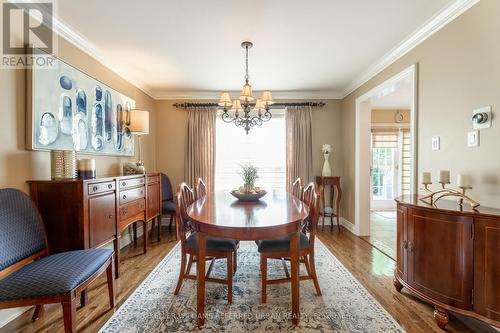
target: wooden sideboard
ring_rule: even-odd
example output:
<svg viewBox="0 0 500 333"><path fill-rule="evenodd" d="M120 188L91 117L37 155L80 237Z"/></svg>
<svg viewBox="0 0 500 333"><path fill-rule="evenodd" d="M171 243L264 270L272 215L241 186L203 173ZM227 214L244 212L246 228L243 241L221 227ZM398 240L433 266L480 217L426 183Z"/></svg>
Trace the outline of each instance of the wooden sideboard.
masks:
<svg viewBox="0 0 500 333"><path fill-rule="evenodd" d="M417 195L399 197L397 201L397 264L394 277L394 286L399 292L404 287L422 299L435 305L434 317L439 327L444 328L449 320L448 311L475 318L500 328L500 210L482 207L472 211L469 205L462 208L455 202L443 200L432 206L419 200Z"/></svg>
<svg viewBox="0 0 500 333"><path fill-rule="evenodd" d="M101 247L113 242L115 253L116 277L119 277L120 239L122 231L133 223L140 221L144 227L144 253L146 252L148 239L147 222L155 218L161 218L161 179L160 174L155 174L106 177L84 180L80 179L48 180L34 180L28 181L32 198L38 207L44 221L47 235L50 253L54 253L71 250Z"/></svg>

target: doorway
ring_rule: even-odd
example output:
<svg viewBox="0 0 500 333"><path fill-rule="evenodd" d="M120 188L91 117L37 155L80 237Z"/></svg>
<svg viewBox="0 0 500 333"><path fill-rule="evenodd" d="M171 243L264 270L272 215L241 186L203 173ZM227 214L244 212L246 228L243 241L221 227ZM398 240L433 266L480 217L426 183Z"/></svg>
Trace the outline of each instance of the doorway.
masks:
<svg viewBox="0 0 500 333"><path fill-rule="evenodd" d="M417 91L417 65L413 65L397 75L360 97L356 101L356 180L355 217L358 235L393 259L396 255L396 207L395 198L415 192L416 186L416 171Z"/></svg>

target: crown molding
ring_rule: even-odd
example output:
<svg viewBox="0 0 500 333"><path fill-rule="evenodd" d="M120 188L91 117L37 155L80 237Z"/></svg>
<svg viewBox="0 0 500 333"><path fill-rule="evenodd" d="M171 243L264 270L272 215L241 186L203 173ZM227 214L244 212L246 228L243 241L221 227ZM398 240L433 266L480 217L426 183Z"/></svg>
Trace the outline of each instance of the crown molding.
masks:
<svg viewBox="0 0 500 333"><path fill-rule="evenodd" d="M220 97L221 91L157 91L151 96L157 100L218 100ZM341 99L343 95L342 92L336 91L272 91L273 97L275 100L310 99ZM230 95L239 97L240 91L229 91ZM259 96L261 92L259 91L254 91L254 96Z"/></svg>
<svg viewBox="0 0 500 333"><path fill-rule="evenodd" d="M130 75L124 70L115 64L112 60L107 58L103 54L94 44L71 28L58 18L53 15L53 31L58 35L66 40L91 57L116 74L148 95L153 98L154 92L149 85L136 77Z"/></svg>
<svg viewBox="0 0 500 333"><path fill-rule="evenodd" d="M382 71L399 59L442 28L466 11L479 2L481 0L455 0L429 20L389 52L363 72L343 91L342 98L346 97Z"/></svg>

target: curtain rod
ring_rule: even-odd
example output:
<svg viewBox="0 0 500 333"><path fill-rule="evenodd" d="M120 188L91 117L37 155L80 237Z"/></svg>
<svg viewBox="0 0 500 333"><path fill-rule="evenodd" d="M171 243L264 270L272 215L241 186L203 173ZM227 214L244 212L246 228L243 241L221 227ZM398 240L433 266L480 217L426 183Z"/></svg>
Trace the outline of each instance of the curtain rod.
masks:
<svg viewBox="0 0 500 333"><path fill-rule="evenodd" d="M283 103L277 102L273 104L272 104L271 108L276 107L302 106L318 107L320 108L325 106L326 104L323 102L307 102ZM216 103L197 103L190 102L186 103L176 103L172 105L177 108L199 107L218 107L220 106ZM253 105L255 104L250 104Z"/></svg>

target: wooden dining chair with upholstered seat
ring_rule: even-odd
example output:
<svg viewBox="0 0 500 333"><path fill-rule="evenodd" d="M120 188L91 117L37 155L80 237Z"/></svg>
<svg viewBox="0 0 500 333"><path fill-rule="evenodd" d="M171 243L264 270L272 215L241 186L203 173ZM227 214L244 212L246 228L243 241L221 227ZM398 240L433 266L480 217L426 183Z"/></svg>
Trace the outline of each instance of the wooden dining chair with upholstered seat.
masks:
<svg viewBox="0 0 500 333"><path fill-rule="evenodd" d="M257 241L258 250L261 255L262 294L262 303L266 303L267 295L266 290L268 284L289 283L291 278L285 261L289 261L291 256L290 243L290 236L285 236L274 239ZM300 231L299 247L299 262L305 264L307 275L299 277L300 281L305 280L312 279L318 296L322 296L316 273L314 255L314 244L320 213L320 196L315 189L314 183L310 183L304 190L302 196L304 203L309 207L309 215L306 219L306 228L309 235ZM282 261L286 276L285 278L270 280L267 279L267 263L268 259L277 259Z"/></svg>
<svg viewBox="0 0 500 333"><path fill-rule="evenodd" d="M86 291L87 287L106 271L110 306L113 309L115 305L114 286L114 252L110 249L89 249L64 252L49 255L46 235L41 217L33 202L27 195L16 189L0 189L0 309L30 306L35 305L33 320L38 319L42 313L44 304L61 303L63 310L63 316L65 332L76 333L76 318L77 296Z"/></svg>
<svg viewBox="0 0 500 333"><path fill-rule="evenodd" d="M292 183L292 187L291 192L295 197L300 198L301 198L303 189L303 183L301 178L299 177Z"/></svg>
<svg viewBox="0 0 500 333"><path fill-rule="evenodd" d="M179 276L176 288L174 294L177 295L181 288L184 279L196 280L196 275L190 274L192 265L196 260L198 249L198 235L193 229L190 223L187 214L187 207L195 201L195 193L185 182L179 185L178 191L175 197L177 222L177 232L178 236L181 241L181 264ZM232 303L232 290L233 276L237 267L237 251L239 243L233 240L218 238L208 236L206 239L206 258L212 260L207 271L205 281L226 284L228 287L228 303ZM225 257L227 264L227 274L226 279L215 278L209 277L216 259L224 259Z"/></svg>
<svg viewBox="0 0 500 333"><path fill-rule="evenodd" d="M206 184L202 178L198 178L196 188L196 199L199 199L205 197L207 193L207 188Z"/></svg>

